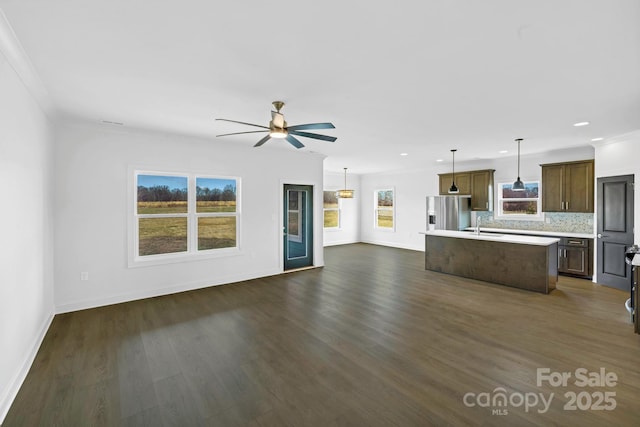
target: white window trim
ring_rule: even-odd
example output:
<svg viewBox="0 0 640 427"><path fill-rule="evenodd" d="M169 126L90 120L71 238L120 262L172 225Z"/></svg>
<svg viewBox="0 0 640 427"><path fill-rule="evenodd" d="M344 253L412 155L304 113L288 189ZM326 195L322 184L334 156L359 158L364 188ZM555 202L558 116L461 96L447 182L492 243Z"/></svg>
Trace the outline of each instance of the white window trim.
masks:
<svg viewBox="0 0 640 427"><path fill-rule="evenodd" d="M129 167L128 192L128 267L140 267L201 260L205 259L241 255L242 228L241 213L241 178L237 176L215 175L208 173L200 173L171 171L156 169ZM137 179L138 175L153 175L186 177L188 182L188 213L157 214L137 214ZM138 255L139 233L138 220L142 218L160 218L163 217L187 217L187 251L181 252L140 256ZM236 212L196 212L196 178L231 179L236 180ZM236 216L236 246L231 248L224 248L204 250L197 250L197 231L199 217L223 217L226 216Z"/></svg>
<svg viewBox="0 0 640 427"><path fill-rule="evenodd" d="M374 190L374 198L373 221L374 229L376 230L388 232L395 232L396 228L396 204L397 195L394 187L386 187ZM393 195L393 206L390 208L378 208L378 191L391 191ZM393 223L392 227L382 227L378 226L378 210L388 210L392 212Z"/></svg>
<svg viewBox="0 0 640 427"><path fill-rule="evenodd" d="M323 230L328 231L340 231L342 228L342 198L337 198L338 202L338 208L324 208L324 192L334 192L334 193L338 191L338 189L334 190L323 190ZM338 226L334 227L324 227L324 214L326 210L332 211L334 210L338 212Z"/></svg>
<svg viewBox="0 0 640 427"><path fill-rule="evenodd" d="M544 212L542 212L542 201L541 196L542 194L541 181L537 179L532 180L523 180L524 184L531 183L538 183L538 199L526 198L519 199L515 198L505 199L501 198L502 192L502 185L507 184L513 184L510 182L500 182L496 187L496 193L497 206L496 213L494 218L497 220L531 221L544 221ZM537 212L535 215L521 214L504 214L502 210L502 204L503 200L514 201L524 201L537 200Z"/></svg>

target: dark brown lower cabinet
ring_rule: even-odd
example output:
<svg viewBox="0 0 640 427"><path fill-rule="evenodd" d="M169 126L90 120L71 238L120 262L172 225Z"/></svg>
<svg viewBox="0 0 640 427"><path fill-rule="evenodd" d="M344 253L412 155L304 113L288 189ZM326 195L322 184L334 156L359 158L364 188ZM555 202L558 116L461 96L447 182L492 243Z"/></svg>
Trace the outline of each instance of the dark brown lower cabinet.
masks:
<svg viewBox="0 0 640 427"><path fill-rule="evenodd" d="M593 274L593 239L583 238L572 238L562 237L558 246L558 273L587 278L592 278Z"/></svg>

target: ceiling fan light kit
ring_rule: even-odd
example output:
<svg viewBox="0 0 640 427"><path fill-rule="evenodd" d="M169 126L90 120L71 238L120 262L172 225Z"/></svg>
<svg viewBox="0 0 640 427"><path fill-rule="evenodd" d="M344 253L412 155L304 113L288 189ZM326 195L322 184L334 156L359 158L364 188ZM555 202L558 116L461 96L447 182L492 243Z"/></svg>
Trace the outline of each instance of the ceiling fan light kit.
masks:
<svg viewBox="0 0 640 427"><path fill-rule="evenodd" d="M288 134L286 130L284 129L271 129L269 132L269 136L272 138L282 139L286 138Z"/></svg>
<svg viewBox="0 0 640 427"><path fill-rule="evenodd" d="M310 138L331 142L337 141L336 137L329 136L306 132L303 130L320 129L332 129L336 127L330 122L320 123L314 123L289 126L284 119L284 115L280 111L286 103L280 101L273 101L273 105L276 111L271 111L272 119L269 123L269 127L245 122L218 118L216 120L224 121L262 128L263 130L240 132L216 135L218 137L243 134L268 132L268 134L253 146L258 148L271 139L286 139L290 144L299 149L305 146L295 136Z"/></svg>

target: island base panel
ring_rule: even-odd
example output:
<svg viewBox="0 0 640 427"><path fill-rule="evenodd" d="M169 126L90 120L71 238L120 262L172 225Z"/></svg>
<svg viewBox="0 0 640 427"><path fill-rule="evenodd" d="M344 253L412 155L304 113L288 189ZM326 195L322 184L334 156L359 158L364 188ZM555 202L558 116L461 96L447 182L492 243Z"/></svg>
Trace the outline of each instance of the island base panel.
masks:
<svg viewBox="0 0 640 427"><path fill-rule="evenodd" d="M558 272L557 243L545 246L498 242L427 235L425 241L425 266L427 270L435 271L543 293L548 293L555 288Z"/></svg>

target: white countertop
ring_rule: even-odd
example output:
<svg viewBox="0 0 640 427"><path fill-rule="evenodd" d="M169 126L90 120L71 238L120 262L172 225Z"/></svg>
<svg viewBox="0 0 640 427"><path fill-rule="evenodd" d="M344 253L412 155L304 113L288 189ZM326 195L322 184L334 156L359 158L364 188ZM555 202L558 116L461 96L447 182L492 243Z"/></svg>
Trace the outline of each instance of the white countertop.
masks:
<svg viewBox="0 0 640 427"><path fill-rule="evenodd" d="M517 229L488 228L485 227L480 227L480 231L508 234L534 235L541 236L564 237L587 238L593 239L596 237L592 234L586 233L560 232L556 231L525 230ZM475 227L469 227L464 230L472 231L475 230Z"/></svg>
<svg viewBox="0 0 640 427"><path fill-rule="evenodd" d="M421 232L421 234L446 237L457 238L492 241L508 243L524 244L542 246L548 246L559 241L559 239L555 238L531 236L507 234L499 234L489 233L477 235L473 232L448 230L430 230L425 232Z"/></svg>

